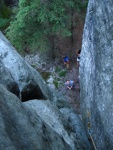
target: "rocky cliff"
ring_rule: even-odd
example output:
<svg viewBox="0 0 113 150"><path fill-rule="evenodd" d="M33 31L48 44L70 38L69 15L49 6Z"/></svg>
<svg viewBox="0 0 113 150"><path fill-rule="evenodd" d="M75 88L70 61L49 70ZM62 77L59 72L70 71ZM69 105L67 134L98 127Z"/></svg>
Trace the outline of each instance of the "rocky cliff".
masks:
<svg viewBox="0 0 113 150"><path fill-rule="evenodd" d="M41 99L50 99L50 97L51 97L49 93L50 93L48 87L44 85L46 85L46 84L38 72L34 69L26 62L24 60L16 51L12 45L10 43L4 36L0 31L0 59L2 63L2 66L0 67L4 68L4 66L12 77L18 86L20 91L20 96L23 102L29 99L36 99L34 98ZM4 78L2 75L1 78Z"/></svg>
<svg viewBox="0 0 113 150"><path fill-rule="evenodd" d="M63 96L48 87L43 79L38 72L34 69L19 55L15 49L0 31L0 150L91 150L91 147L87 137L85 129L82 122L69 105L67 99Z"/></svg>
<svg viewBox="0 0 113 150"><path fill-rule="evenodd" d="M111 0L107 1L103 0L89 0L89 2L86 19L84 30L82 45L82 49L80 67L80 76L81 84L80 82L81 90L81 107L83 118L84 123L86 127L87 130L88 128L87 121L89 116L90 126L90 131L96 146L98 150L112 150L113 148L113 66L113 14L113 1Z"/></svg>

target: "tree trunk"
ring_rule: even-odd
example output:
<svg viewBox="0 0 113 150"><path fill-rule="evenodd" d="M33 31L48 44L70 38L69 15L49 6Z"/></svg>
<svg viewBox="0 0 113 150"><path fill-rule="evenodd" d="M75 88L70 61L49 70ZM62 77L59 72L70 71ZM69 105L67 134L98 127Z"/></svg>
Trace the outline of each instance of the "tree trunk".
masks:
<svg viewBox="0 0 113 150"><path fill-rule="evenodd" d="M51 54L49 56L53 59L55 59L55 51L54 53L55 47L54 36L49 36L50 46L50 50L49 54Z"/></svg>
<svg viewBox="0 0 113 150"><path fill-rule="evenodd" d="M71 17L71 30L70 28L71 32L71 42L70 55L71 60L73 56L73 52L74 46L73 48L74 39L74 35L73 30L74 32L73 19L74 9L72 7L71 11L71 15L70 13Z"/></svg>

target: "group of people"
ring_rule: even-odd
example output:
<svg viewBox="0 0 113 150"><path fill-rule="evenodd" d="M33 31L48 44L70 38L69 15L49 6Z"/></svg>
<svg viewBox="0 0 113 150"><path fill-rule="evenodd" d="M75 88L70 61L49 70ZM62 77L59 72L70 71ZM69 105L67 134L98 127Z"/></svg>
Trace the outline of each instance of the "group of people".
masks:
<svg viewBox="0 0 113 150"><path fill-rule="evenodd" d="M71 66L69 57L65 55L66 56L62 56L63 58L64 65L65 65L67 69L69 69L72 73L72 67ZM77 52L77 68L79 66L80 58L81 49L80 48Z"/></svg>
<svg viewBox="0 0 113 150"><path fill-rule="evenodd" d="M79 89L79 87L75 81L71 80L67 80L65 83L66 89L70 89L68 90L75 89ZM67 56L63 56L62 55L64 64L67 68L68 69L72 72L72 70L69 57ZM80 57L81 49L77 51L77 61L76 59L77 63L77 67L79 67Z"/></svg>

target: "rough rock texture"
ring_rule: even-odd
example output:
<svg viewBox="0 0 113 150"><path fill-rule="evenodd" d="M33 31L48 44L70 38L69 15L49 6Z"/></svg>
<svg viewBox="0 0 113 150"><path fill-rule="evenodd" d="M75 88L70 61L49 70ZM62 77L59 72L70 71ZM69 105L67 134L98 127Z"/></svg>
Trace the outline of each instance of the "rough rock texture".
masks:
<svg viewBox="0 0 113 150"><path fill-rule="evenodd" d="M20 93L18 86L11 75L7 68L3 65L1 61L0 62L0 84L4 85L9 91L13 93L19 97L19 93Z"/></svg>
<svg viewBox="0 0 113 150"><path fill-rule="evenodd" d="M0 59L3 64L9 71L11 75L14 79L18 86L21 93L22 100L25 101L31 99L50 99L50 92L48 87L47 87L45 82L37 71L34 69L26 62L24 60L17 52L14 48L4 36L0 31Z"/></svg>
<svg viewBox="0 0 113 150"><path fill-rule="evenodd" d="M3 150L18 150L22 149L27 150L90 150L90 146L86 136L86 142L83 140L79 141L79 139L76 135L75 129L72 129L68 122L66 120L61 114L57 108L50 103L50 101L46 101L42 100L43 101L34 100L22 103L16 96L8 91L1 85L0 86L0 121L0 149ZM85 132L83 128L80 129L82 130L84 134Z"/></svg>
<svg viewBox="0 0 113 150"><path fill-rule="evenodd" d="M113 1L111 0L108 1L104 0L89 0L89 2L84 30L82 48L80 67L80 78L81 84L80 82L81 90L81 107L83 118L83 120L87 129L87 117L90 116L91 134L98 150L113 150L113 66L113 12Z"/></svg>
<svg viewBox="0 0 113 150"><path fill-rule="evenodd" d="M75 117L75 116L72 110L68 109L67 110L71 112L72 114L71 115L67 115L63 109L62 110L63 116L60 112L59 109L52 105L53 104L49 102L51 101L43 101L45 100L40 101L34 100L35 101L24 102L24 106L28 112L30 111L38 117L38 116L48 124L56 133L57 134L64 139L64 140L71 148L72 149L82 150L87 149L85 150L91 149L89 142L87 138L85 130L84 130L82 122L80 121L78 117ZM71 117L70 122L68 120L69 117L62 117L66 115ZM80 138L80 133L83 137L84 134L84 137ZM73 114L75 118L71 118L73 116L70 116ZM55 140L53 136L53 139L50 140L54 141ZM58 145L54 147L56 147L57 150L58 146ZM79 129L76 128L79 127ZM76 120L75 122L73 121ZM75 128L73 127L76 126ZM53 147L52 149L54 149Z"/></svg>
<svg viewBox="0 0 113 150"><path fill-rule="evenodd" d="M56 91L52 89L50 89L51 93L51 100L55 106L56 106L60 109L61 108L65 108L63 107L67 108L70 108L69 103L66 98L65 95L63 95L57 91Z"/></svg>
<svg viewBox="0 0 113 150"><path fill-rule="evenodd" d="M73 129L73 132L76 133L75 137L76 141L75 141L79 148L80 149L89 149L89 148L91 149L90 145L88 145L88 140L86 134L86 132L84 128L83 124L81 120L78 116L77 113L76 115L74 111L73 113L73 109L65 108L61 108L60 110L63 115L70 125L71 129Z"/></svg>
<svg viewBox="0 0 113 150"><path fill-rule="evenodd" d="M66 98L53 90L48 88L46 84L38 72L25 62L23 58L18 54L14 48L3 35L4 34L0 33L0 84L0 141L0 150L43 150L91 150L91 148L81 121L77 117L74 112L70 113L71 111L67 102ZM22 101L31 100L30 101L22 103L20 99L15 96L19 94L14 93L13 87L15 87L22 97ZM61 113L58 108L62 108ZM64 117L65 113L68 117ZM69 110L69 114L66 114ZM83 139L81 135L84 135ZM66 108L68 111L65 111Z"/></svg>

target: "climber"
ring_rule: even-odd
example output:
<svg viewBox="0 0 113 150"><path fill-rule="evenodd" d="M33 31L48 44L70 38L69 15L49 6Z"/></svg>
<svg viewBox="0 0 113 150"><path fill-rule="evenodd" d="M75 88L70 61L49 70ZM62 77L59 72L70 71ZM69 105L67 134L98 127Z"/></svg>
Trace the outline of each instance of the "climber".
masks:
<svg viewBox="0 0 113 150"><path fill-rule="evenodd" d="M80 58L81 49L80 48L77 52L77 68L79 66Z"/></svg>
<svg viewBox="0 0 113 150"><path fill-rule="evenodd" d="M72 69L70 64L70 60L68 56L62 56L63 58L64 65L66 65L66 68L70 70L72 73Z"/></svg>
<svg viewBox="0 0 113 150"><path fill-rule="evenodd" d="M74 89L76 88L76 84L75 81L71 80L67 80L65 83L66 89L71 89L69 90Z"/></svg>

